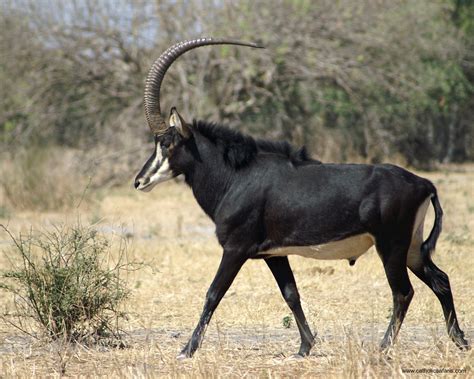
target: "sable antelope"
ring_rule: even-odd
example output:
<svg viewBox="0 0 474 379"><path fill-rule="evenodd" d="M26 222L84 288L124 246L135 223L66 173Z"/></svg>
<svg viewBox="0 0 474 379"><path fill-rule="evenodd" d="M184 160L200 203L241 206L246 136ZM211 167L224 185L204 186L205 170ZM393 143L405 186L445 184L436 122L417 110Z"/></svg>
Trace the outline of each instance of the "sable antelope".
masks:
<svg viewBox="0 0 474 379"><path fill-rule="evenodd" d="M147 192L159 183L182 174L199 204L215 224L217 238L224 250L219 268L207 293L201 317L189 341L177 358L191 357L199 346L212 315L242 266L249 259L263 259L273 274L284 298L294 315L301 338L299 356L307 356L314 343L314 338L301 307L299 294L287 255L295 254L318 259L348 259L351 265L374 244L381 259L393 296L393 314L381 345L384 350L394 341L414 293L408 276L407 267L435 292L441 304L449 334L458 347L468 350L469 346L458 324L448 276L433 263L431 256L441 231L442 211L434 185L429 181L394 165L326 164L311 159L304 148L297 150L287 143L258 140L222 126L200 121L188 124L173 106L167 124L161 114L160 103L160 87L166 71L179 56L192 49L205 45L228 44L260 48L256 44L224 39L203 38L178 43L170 47L154 62L146 81L144 103L147 122L155 138L155 150L135 179L135 188ZM423 242L423 225L430 200L435 210L434 225L427 240Z"/></svg>

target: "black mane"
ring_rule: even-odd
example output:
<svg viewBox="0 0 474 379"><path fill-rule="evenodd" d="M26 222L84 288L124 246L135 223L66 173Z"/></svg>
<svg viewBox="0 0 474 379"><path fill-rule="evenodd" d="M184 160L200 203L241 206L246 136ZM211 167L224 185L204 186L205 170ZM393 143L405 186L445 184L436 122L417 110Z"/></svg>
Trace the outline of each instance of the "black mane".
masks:
<svg viewBox="0 0 474 379"><path fill-rule="evenodd" d="M223 149L223 155L226 162L233 167L237 169L247 166L254 160L259 153L276 154L288 159L295 166L310 162L315 163L322 163L312 159L304 146L298 149L294 148L291 144L286 141L273 141L262 139L255 139L238 131L215 123L211 123L200 121L193 121L193 129Z"/></svg>

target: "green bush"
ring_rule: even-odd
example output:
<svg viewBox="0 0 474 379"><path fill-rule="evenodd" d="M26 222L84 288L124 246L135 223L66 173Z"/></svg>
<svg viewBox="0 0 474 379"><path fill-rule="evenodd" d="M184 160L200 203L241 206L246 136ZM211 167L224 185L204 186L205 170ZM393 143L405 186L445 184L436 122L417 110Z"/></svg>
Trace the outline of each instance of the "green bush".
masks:
<svg viewBox="0 0 474 379"><path fill-rule="evenodd" d="M119 308L130 293L122 278L124 273L130 270L133 264L125 261L125 244L120 244L118 257L113 265L109 267L111 245L109 241L98 235L95 230L81 226L67 227L56 227L51 231L14 236L5 226L1 225L13 241L13 247L9 252L8 257L13 267L1 275L0 288L15 295L16 319L10 323L24 331L28 330L23 321L30 318L49 339L65 338L70 341L83 341L92 339L96 341L102 337L119 337L118 320L126 315Z"/></svg>

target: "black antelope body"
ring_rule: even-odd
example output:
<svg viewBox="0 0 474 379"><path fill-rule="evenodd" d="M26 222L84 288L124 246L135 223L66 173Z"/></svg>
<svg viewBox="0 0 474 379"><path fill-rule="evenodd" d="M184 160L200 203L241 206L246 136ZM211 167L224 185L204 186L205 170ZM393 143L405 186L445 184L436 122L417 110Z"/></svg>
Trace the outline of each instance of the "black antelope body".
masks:
<svg viewBox="0 0 474 379"><path fill-rule="evenodd" d="M431 256L441 231L442 211L434 184L395 165L324 164L309 157L305 149L293 149L288 143L258 140L221 126L201 121L188 124L174 107L167 123L162 116L160 108L160 85L167 70L175 59L187 51L200 46L218 44L231 44L258 48L255 44L223 39L203 38L174 44L155 61L146 80L144 102L147 122L155 136L155 150L135 179L135 188L147 192L159 183L182 174L191 188L198 203L215 224L217 237L224 250L220 265L207 294L202 314L192 336L177 358L191 357L199 346L212 315L244 263L249 259L263 259L273 274L284 298L294 315L301 337L301 344L298 354L302 356L309 354L314 338L302 309L296 284L287 256L295 254L318 259L347 259L352 264L374 244L381 259L393 296L393 313L381 346L385 349L394 341L414 293L408 276L407 267L432 290L441 303L449 335L460 349L468 349L469 345L458 323L448 276L433 263ZM429 237L423 242L423 228L426 212L431 201L435 211L435 221Z"/></svg>

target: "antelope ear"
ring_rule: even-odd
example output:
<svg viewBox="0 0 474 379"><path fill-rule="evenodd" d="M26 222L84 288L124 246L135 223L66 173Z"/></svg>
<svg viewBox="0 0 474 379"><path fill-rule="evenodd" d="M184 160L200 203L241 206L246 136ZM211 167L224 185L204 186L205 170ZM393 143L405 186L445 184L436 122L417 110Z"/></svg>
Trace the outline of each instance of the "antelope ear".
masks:
<svg viewBox="0 0 474 379"><path fill-rule="evenodd" d="M190 127L183 118L178 112L174 106L171 110L169 119L169 123L170 127L174 127L182 137L187 138L191 137L191 132Z"/></svg>

